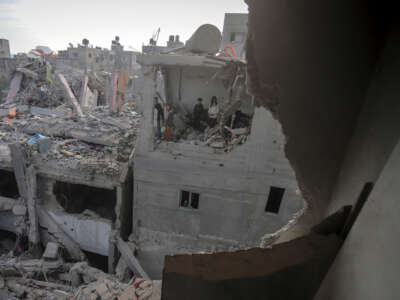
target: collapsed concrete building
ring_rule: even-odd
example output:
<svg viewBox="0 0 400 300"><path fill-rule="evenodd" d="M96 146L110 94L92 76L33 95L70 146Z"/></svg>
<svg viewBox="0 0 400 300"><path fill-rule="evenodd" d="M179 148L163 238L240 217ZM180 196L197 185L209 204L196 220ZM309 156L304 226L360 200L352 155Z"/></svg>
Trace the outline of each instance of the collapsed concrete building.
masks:
<svg viewBox="0 0 400 300"><path fill-rule="evenodd" d="M216 74L230 64L243 64L228 58L211 58L207 51L201 55L174 54L169 56L155 55L141 58L144 73L142 130L138 141L134 163L132 239L137 245L137 258L153 276L158 276L164 253L193 253L198 251L211 252L251 247L263 237L260 233L287 223L296 210L287 203L302 203L297 186L309 203L309 212L284 234L289 242L275 244L271 247L229 252L167 256L163 276L163 299L390 299L397 299L399 288L395 281L398 271L397 205L399 160L398 83L397 71L399 40L399 28L389 12L389 6L358 1L312 2L313 11L302 4L267 1L250 1L249 36L247 42L247 80L255 105L248 138L229 150L208 145L197 139L154 143L154 95L160 96L178 112L192 106L197 95L209 99L206 87L211 87L221 100L230 100L222 79ZM268 214L268 191L271 186L286 189L277 214ZM4 207L16 206L12 199L21 191L15 188L21 178L4 175L14 188L6 191ZM15 159L4 149L4 173L21 168L13 166ZM198 91L195 96L187 97L183 91L189 86ZM44 166L51 164L34 153L33 160ZM193 202L190 209L181 207L181 201L186 198ZM344 206L342 210L316 226L323 218ZM159 77L164 77L165 94L158 84ZM181 84L171 78L185 73ZM87 175L78 179L93 186ZM44 178L49 169L39 167ZM57 201L57 192L49 197ZM119 188L117 182L108 189ZM102 176L98 183L110 178ZM38 114L29 110L27 116ZM51 175L61 176L52 170ZM64 195L66 189L58 188ZM25 131L21 126L16 132ZM49 181L40 179L36 183Z"/></svg>
<svg viewBox="0 0 400 300"><path fill-rule="evenodd" d="M215 56L221 48L221 32L210 24L200 27L184 47L167 54L143 54L139 59L142 69L141 101L135 104L143 114L143 119L127 104L119 114L110 115L111 101L105 108L87 99L91 97L90 90L99 84L96 72L92 70L87 75L81 70L56 64L53 71L50 63L34 62L16 68L6 100L2 105L1 148L2 196L1 229L21 234L24 227L14 225L27 213L23 208L25 202L28 208L30 241L55 242L65 247L71 259L80 260L85 257L95 266L114 272L119 259L126 249L136 255L131 257L134 271L142 277L160 279L165 254L210 252L242 249L259 245L261 240L266 239L304 211L305 203L299 191L294 173L283 153L284 138L276 121L266 109L255 108L253 98L247 91L246 61L229 55ZM221 114L215 128L208 128L205 134L198 134L190 128L190 113L197 97L205 98L205 106L213 95L217 97L221 107ZM176 110L177 135L174 141L154 142L154 95ZM271 158L263 164L259 162L266 154ZM117 87L115 83L107 88L115 91ZM89 48L82 47L85 58ZM184 201L190 201L190 208L183 205ZM245 120L239 123L239 112Z"/></svg>
<svg viewBox="0 0 400 300"><path fill-rule="evenodd" d="M253 97L246 92L246 63L237 58L217 57L208 52L207 39L201 42L195 40L203 38L195 33L190 44L203 45L204 53L195 55L189 49L188 53L164 55L143 55L138 58L144 72L143 95L143 126L137 147L134 166L134 233L138 247L138 259L153 278L160 278L164 256L169 253L185 253L212 252L239 249L258 246L265 235L272 234L279 230L305 208L305 204L299 192L295 176L283 152L285 142L278 123L266 109L254 107ZM205 134L197 133L191 129L185 116L191 112L198 97L202 97L207 108L212 95L217 97L221 108L221 114L218 125L207 129ZM176 113L174 118L176 138L172 141L155 142L154 96L158 96L165 106L170 105ZM244 128L226 127L228 119L238 111L252 119ZM189 200L190 208L183 206L185 200ZM224 140L222 132L230 136ZM184 135L189 128L191 135ZM219 51L218 43L214 50ZM261 160L267 156L269 160Z"/></svg>
<svg viewBox="0 0 400 300"><path fill-rule="evenodd" d="M108 106L100 106L90 101L92 84L82 71L68 68L54 69L48 62L34 61L17 67L14 71L7 96L0 105L0 234L8 240L14 240L15 245L11 248L0 246L0 277L9 275L13 264L23 269L28 267L31 280L41 279L40 268L46 268L64 293L62 299L82 292L79 286L83 283L79 278L73 285L75 289L67 288L74 281L72 273L78 268L92 278L84 283L98 282L91 289L86 291L87 295L107 284L104 280L120 287L112 292L122 294L129 286L87 265L73 265L73 262L88 261L90 265L111 274L120 269L120 281L125 276L127 268L141 278L150 279L134 258L135 245L128 241L132 230L133 164L135 144L139 132L141 116L127 103L118 114L112 116ZM17 288L21 283L6 279L9 292L32 297L45 294L52 299L53 291L46 291L41 282L34 283L32 288ZM67 274L62 280L56 277L61 273ZM41 261L42 247L46 248ZM15 233L11 237L7 232ZM47 261L49 254L51 262Z"/></svg>
<svg viewBox="0 0 400 300"><path fill-rule="evenodd" d="M111 43L110 49L90 46L89 42L86 38L76 47L72 44L65 50L58 51L58 56L50 59L50 61L56 66L59 64L69 65L75 68L83 69L97 72L101 71L112 72L117 63L121 69L129 71L128 72L133 75L140 68L135 59L140 52L124 50L124 46L120 44L118 35Z"/></svg>

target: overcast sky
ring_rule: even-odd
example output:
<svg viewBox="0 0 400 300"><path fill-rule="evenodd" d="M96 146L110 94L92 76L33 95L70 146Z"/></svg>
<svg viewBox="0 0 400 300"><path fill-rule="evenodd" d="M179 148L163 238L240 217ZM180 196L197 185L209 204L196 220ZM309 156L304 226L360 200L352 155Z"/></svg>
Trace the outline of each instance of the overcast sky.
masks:
<svg viewBox="0 0 400 300"><path fill-rule="evenodd" d="M164 45L170 34L179 34L182 41L186 41L199 26L206 23L214 24L222 30L224 16L225 12L240 13L247 13L247 6L243 0L125 0L68 0L64 1L54 0L0 0L0 38L9 39L12 54L19 52L26 52L40 45L48 46L55 51L65 49L71 41L74 45L81 42L83 38L87 38L93 46L109 47L115 35L120 36L120 40L127 50L131 47L140 50L143 43L147 44L154 31L159 27L161 28L159 44Z"/></svg>

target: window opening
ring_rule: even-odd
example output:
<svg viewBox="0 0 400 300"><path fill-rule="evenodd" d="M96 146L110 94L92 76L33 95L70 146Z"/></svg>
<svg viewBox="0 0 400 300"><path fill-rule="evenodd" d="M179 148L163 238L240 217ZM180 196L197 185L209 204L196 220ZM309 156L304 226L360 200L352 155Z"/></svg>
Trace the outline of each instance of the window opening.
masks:
<svg viewBox="0 0 400 300"><path fill-rule="evenodd" d="M199 205L199 200L200 196L199 193L198 193L187 191L182 190L181 192L180 207L192 209L198 209Z"/></svg>
<svg viewBox="0 0 400 300"><path fill-rule="evenodd" d="M86 210L89 210L104 218L115 221L116 217L115 211L116 201L116 191L88 186L86 185L74 184L56 181L53 191L59 204L64 208L67 213L76 214L82 213Z"/></svg>
<svg viewBox="0 0 400 300"><path fill-rule="evenodd" d="M9 198L18 199L19 197L19 192L18 187L15 176L13 172L4 170L0 170L0 196L6 197Z"/></svg>
<svg viewBox="0 0 400 300"><path fill-rule="evenodd" d="M265 210L267 212L278 214L279 212L282 200L285 190L284 188L275 187L271 186Z"/></svg>

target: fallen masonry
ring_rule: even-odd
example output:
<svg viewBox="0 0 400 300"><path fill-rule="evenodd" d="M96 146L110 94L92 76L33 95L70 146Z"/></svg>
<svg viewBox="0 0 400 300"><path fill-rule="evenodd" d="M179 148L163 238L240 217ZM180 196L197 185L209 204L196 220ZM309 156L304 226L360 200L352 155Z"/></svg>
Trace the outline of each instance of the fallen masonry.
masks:
<svg viewBox="0 0 400 300"><path fill-rule="evenodd" d="M108 106L98 106L95 90L88 77L78 70L73 69L53 70L49 63L36 62L16 67L5 102L0 104L0 234L8 237L0 242L0 289L7 299L150 299L159 299L161 283L151 281L135 257L136 245L128 240L132 230L132 216L131 212L132 198L132 172L136 141L142 117L131 105L124 105L118 113L112 113Z"/></svg>

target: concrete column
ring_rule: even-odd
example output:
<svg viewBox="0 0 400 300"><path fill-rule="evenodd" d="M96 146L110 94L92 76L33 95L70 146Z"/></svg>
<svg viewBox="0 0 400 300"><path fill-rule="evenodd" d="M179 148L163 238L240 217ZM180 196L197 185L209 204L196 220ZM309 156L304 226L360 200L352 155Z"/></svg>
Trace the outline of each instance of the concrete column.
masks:
<svg viewBox="0 0 400 300"><path fill-rule="evenodd" d="M141 132L139 140L137 144L137 151L136 153L140 155L154 150L154 97L156 93L155 72L153 67L144 67L143 70L144 77L143 86L143 118Z"/></svg>

